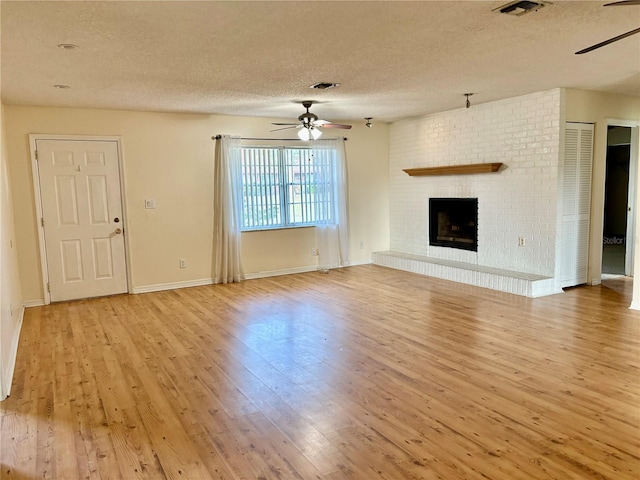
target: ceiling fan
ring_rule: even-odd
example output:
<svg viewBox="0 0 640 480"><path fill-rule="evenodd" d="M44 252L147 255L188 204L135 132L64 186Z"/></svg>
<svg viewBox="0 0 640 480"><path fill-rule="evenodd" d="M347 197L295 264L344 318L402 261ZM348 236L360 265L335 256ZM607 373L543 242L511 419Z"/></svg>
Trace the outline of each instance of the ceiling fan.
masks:
<svg viewBox="0 0 640 480"><path fill-rule="evenodd" d="M586 48L574 53L577 55L587 53L607 45L635 34L640 33L640 28L637 28L630 31L609 39ZM614 2L603 5L606 7L615 6L640 6L640 0L622 0Z"/></svg>
<svg viewBox="0 0 640 480"><path fill-rule="evenodd" d="M317 115L313 114L309 110L314 103L311 101L302 101L302 105L307 111L298 117L298 123L272 123L272 125L279 126L283 126L283 128L278 128L270 131L277 131L294 128L299 129L298 136L301 140L306 141L311 139L316 140L322 135L320 128L352 129L352 125L338 124L329 122L329 121L318 119Z"/></svg>

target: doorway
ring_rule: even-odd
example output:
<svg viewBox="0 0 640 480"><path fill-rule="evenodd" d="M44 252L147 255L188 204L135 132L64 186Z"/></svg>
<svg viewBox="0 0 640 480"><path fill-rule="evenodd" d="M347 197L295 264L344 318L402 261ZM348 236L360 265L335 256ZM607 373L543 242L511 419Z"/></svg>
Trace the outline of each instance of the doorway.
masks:
<svg viewBox="0 0 640 480"><path fill-rule="evenodd" d="M604 202L602 260L602 274L604 278L614 276L633 276L633 242L635 214L633 206L635 194L636 159L637 155L633 146L634 136L637 142L637 127L609 124L607 134L606 175L605 179Z"/></svg>
<svg viewBox="0 0 640 480"><path fill-rule="evenodd" d="M31 140L36 201L38 207L40 247L41 252L45 303L109 295L128 292L128 286L123 203L121 183L120 149L118 140L32 135Z"/></svg>

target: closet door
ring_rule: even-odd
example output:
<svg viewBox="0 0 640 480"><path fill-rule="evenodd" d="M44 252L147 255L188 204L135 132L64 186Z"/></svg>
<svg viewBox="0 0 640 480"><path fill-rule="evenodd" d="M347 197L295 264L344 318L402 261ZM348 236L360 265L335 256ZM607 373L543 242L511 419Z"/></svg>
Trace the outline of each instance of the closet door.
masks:
<svg viewBox="0 0 640 480"><path fill-rule="evenodd" d="M594 128L593 124L573 123L567 122L565 128L565 142L564 159L561 168L561 177L560 193L562 200L561 217L561 247L559 275L561 288L587 283L590 206L591 196L591 179L593 148L593 138Z"/></svg>

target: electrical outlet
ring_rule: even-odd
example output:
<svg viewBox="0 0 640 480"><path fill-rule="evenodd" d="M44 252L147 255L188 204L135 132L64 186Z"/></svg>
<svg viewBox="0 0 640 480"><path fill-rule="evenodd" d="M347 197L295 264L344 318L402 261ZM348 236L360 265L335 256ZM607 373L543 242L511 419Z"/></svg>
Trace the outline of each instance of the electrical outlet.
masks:
<svg viewBox="0 0 640 480"><path fill-rule="evenodd" d="M185 268L187 267L187 263L186 259L180 259L179 264L180 264L180 268Z"/></svg>
<svg viewBox="0 0 640 480"><path fill-rule="evenodd" d="M312 256L318 256L319 254L319 249L317 248L312 248L311 253Z"/></svg>
<svg viewBox="0 0 640 480"><path fill-rule="evenodd" d="M156 207L156 203L155 199L145 199L145 209L155 209Z"/></svg>
<svg viewBox="0 0 640 480"><path fill-rule="evenodd" d="M518 246L520 247L524 247L526 245L525 238L523 237L519 237L518 242Z"/></svg>

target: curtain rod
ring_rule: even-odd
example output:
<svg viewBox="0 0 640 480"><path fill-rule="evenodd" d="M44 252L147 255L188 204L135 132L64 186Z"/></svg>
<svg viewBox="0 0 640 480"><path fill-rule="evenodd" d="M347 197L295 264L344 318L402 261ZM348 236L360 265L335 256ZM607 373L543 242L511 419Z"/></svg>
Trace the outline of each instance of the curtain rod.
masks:
<svg viewBox="0 0 640 480"><path fill-rule="evenodd" d="M248 137L240 137L241 140L245 140L268 141L297 141L299 142L303 140L298 139L286 138L268 138ZM222 135L219 134L211 137L212 140L218 140L222 138ZM346 137L337 137L342 139L347 142L348 138ZM325 139L320 139L315 141L329 140L329 138Z"/></svg>

